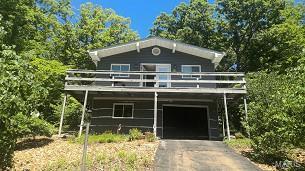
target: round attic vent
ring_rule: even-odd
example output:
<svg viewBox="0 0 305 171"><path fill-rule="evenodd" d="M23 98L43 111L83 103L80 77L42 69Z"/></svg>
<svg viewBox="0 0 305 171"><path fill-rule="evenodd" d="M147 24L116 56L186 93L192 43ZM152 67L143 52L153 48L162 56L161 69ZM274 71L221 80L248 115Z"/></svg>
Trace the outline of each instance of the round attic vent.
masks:
<svg viewBox="0 0 305 171"><path fill-rule="evenodd" d="M156 47L155 46L152 50L152 54L156 56L160 55L161 51L160 48Z"/></svg>

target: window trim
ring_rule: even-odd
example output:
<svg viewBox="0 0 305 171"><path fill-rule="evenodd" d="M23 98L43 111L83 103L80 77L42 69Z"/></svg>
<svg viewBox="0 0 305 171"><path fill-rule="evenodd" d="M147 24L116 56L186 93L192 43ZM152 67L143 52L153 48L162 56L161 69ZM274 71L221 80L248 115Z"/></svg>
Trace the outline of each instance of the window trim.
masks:
<svg viewBox="0 0 305 171"><path fill-rule="evenodd" d="M113 71L114 71L112 68L112 67L118 65L116 66L120 66L120 72L123 72L121 70L121 66L123 65L128 66L128 73L130 70L130 64L120 64L114 63L115 64L111 64L110 70ZM113 74L111 75L115 78L129 78L129 74ZM123 75L125 76L122 76Z"/></svg>
<svg viewBox="0 0 305 171"><path fill-rule="evenodd" d="M185 70L182 68L187 67L195 67L193 66L198 67L199 67L199 74L201 71L201 65L181 65L181 72L184 74L183 70ZM201 78L201 74L199 77L194 77L191 75L190 77L186 77L186 75L182 75L182 78L189 79L194 79Z"/></svg>
<svg viewBox="0 0 305 171"><path fill-rule="evenodd" d="M117 119L133 119L134 109L134 103L113 103L113 109L112 107L113 113L112 114L112 118ZM132 116L130 117L122 117L124 116L120 117L115 117L114 115L115 109L115 105L123 105L123 116L124 114L124 106L127 105L131 105L132 107Z"/></svg>

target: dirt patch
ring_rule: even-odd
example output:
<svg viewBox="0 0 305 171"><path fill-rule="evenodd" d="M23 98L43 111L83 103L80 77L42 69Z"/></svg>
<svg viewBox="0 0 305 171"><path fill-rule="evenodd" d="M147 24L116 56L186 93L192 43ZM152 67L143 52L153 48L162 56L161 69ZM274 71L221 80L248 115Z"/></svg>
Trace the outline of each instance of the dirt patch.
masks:
<svg viewBox="0 0 305 171"><path fill-rule="evenodd" d="M67 140L56 138L51 138L41 137L34 140L30 139L20 143L14 154L14 169L17 170L79 170L81 161L82 151L83 145L78 143L73 143ZM147 142L144 140L137 140L137 141L117 143L99 143L89 144L88 149L88 158L87 162L88 170L104 170L117 169L122 170L139 169L141 168L147 170L151 169L153 166L153 161L156 149L157 149L159 142Z"/></svg>

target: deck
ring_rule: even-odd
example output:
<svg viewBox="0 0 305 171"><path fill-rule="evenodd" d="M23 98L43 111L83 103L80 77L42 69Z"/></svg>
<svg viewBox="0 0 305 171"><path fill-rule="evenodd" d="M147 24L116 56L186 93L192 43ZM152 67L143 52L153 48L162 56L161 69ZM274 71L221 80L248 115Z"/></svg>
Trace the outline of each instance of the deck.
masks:
<svg viewBox="0 0 305 171"><path fill-rule="evenodd" d="M122 72L99 70L68 70L67 72L65 88L66 91L86 91L109 92L135 92L152 93L156 92L169 93L201 93L224 94L246 94L246 82L244 73L236 72L208 72L192 73L170 72L140 72L136 71Z"/></svg>

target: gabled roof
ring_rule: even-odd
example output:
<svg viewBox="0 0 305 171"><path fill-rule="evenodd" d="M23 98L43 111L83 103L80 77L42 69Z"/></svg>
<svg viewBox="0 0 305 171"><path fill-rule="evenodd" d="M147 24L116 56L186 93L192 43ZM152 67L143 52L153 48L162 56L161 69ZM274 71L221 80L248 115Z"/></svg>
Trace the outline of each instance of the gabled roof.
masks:
<svg viewBox="0 0 305 171"><path fill-rule="evenodd" d="M175 41L158 37L150 37L150 38L134 41L127 43L108 47L99 49L90 50L89 53L93 61L98 61L101 59L99 58L107 57L112 55L119 54L131 51L137 51L140 53L141 49L144 48L150 47L157 46L163 47L168 49L172 49L173 54L177 51L200 57L211 60L212 63L214 63L218 64L222 59L225 55L225 53L212 50L188 44L183 43L178 41Z"/></svg>

